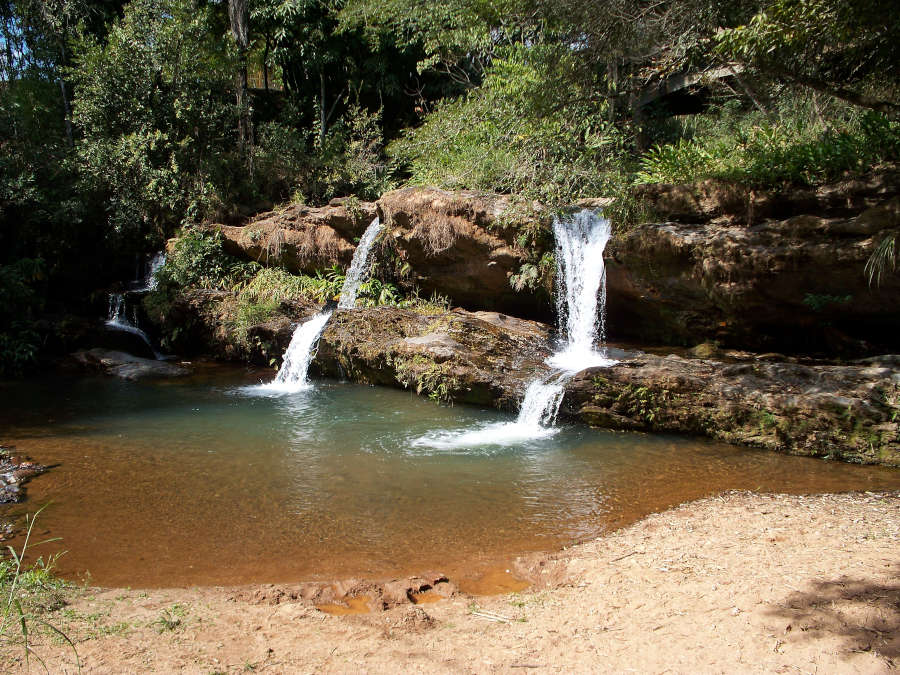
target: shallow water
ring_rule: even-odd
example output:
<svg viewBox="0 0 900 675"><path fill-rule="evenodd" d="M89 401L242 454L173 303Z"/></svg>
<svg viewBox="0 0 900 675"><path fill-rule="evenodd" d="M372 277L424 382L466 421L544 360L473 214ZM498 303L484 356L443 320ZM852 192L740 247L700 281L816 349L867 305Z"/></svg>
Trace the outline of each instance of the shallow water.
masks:
<svg viewBox="0 0 900 675"><path fill-rule="evenodd" d="M25 508L31 511L51 501L38 522L41 537L62 537L62 542L43 546L42 553L66 549L59 568L63 575L104 585L142 587L312 580L358 575L380 577L438 569L459 578L525 551L551 549L590 537L677 503L731 489L794 492L900 489L900 471L782 456L677 437L601 432L574 425L533 441L474 445L441 443L441 431L490 429L514 416L465 406L443 407L404 391L319 381L312 390L267 397L241 387L272 377L270 373L207 366L196 376L181 380L135 383L103 378L58 378L0 385L0 440L43 463L59 465L30 483Z"/></svg>

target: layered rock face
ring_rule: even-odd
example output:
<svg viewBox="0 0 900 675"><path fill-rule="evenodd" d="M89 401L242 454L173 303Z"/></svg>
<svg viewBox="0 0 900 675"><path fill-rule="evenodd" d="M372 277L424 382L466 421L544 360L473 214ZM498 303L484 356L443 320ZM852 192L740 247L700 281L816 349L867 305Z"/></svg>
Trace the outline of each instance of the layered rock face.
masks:
<svg viewBox="0 0 900 675"><path fill-rule="evenodd" d="M386 226L385 245L394 251L400 265L404 267L410 280L427 294L435 292L448 297L457 305L473 310L501 311L519 316L549 318L551 304L547 294L540 294L533 289L513 290L511 279L529 259L528 245L542 249L552 245L552 215L538 204L514 200L508 196L461 191L451 192L434 188L407 188L386 193L376 204Z"/></svg>
<svg viewBox="0 0 900 675"><path fill-rule="evenodd" d="M880 286L871 286L864 272L866 262L883 237L900 232L900 174L888 173L812 192L756 193L710 182L692 186L648 186L642 193L651 212L662 213L669 222L643 224L627 232L619 233L608 249L608 314L611 334L666 344L692 344L712 339L726 346L760 350L853 354L898 346L900 338L900 275L885 275Z"/></svg>
<svg viewBox="0 0 900 675"><path fill-rule="evenodd" d="M291 205L282 210L265 213L240 226L216 225L224 237L226 251L236 256L275 266L281 266L294 273L311 273L337 264L346 267L351 261L357 240L376 215L375 204L348 199L336 199L327 206L316 208L303 205Z"/></svg>
<svg viewBox="0 0 900 675"><path fill-rule="evenodd" d="M900 275L885 275L880 286L870 286L864 271L866 262L883 237L900 234L900 172L886 169L870 177L814 190L761 192L711 180L692 185L658 185L638 187L636 195L645 206L647 222L626 231L618 227L607 250L608 326L610 337L666 344L691 345L711 340L732 348L857 355L900 348ZM231 253L298 272L349 264L356 239L377 212L387 227L375 255L384 275L424 293L438 292L465 309L498 311L546 321L553 320L551 295L535 283L513 290L514 276L552 249L552 214L540 205L504 196L423 188L408 188L387 193L375 204L339 200L319 209L297 206L264 215L242 227L221 227Z"/></svg>

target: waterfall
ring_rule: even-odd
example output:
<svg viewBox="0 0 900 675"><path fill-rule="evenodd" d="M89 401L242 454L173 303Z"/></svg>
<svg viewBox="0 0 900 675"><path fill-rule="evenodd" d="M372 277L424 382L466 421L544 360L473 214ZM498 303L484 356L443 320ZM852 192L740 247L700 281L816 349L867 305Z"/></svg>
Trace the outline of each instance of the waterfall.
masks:
<svg viewBox="0 0 900 675"><path fill-rule="evenodd" d="M273 382L260 386L263 390L289 393L304 390L311 386L308 380L308 368L315 355L318 341L334 310L326 309L301 324L295 330L283 358L282 364ZM364 282L369 270L368 262L373 244L382 227L380 219L376 216L364 233L354 253L351 264L347 271L341 291L338 308L349 309L354 307L360 285Z"/></svg>
<svg viewBox="0 0 900 675"><path fill-rule="evenodd" d="M369 260L372 247L376 238L382 229L380 219L376 216L364 233L354 253L351 264L346 273L345 280L342 287L338 307L342 309L351 309L355 307L357 297L360 285L365 281L369 271Z"/></svg>
<svg viewBox="0 0 900 675"><path fill-rule="evenodd" d="M603 253L611 232L609 221L598 212L585 209L570 216L554 219L554 232L556 241L558 326L561 339L557 350L545 361L554 369L548 377L534 380L528 384L516 422L490 424L474 431L430 433L412 441L414 446L449 450L481 445L507 445L544 437L557 433L553 427L563 398L565 384L576 372L590 367L609 366L617 362L608 358L602 342L605 338L605 269Z"/></svg>
<svg viewBox="0 0 900 675"><path fill-rule="evenodd" d="M156 273L166 262L166 256L164 251L159 251L149 260L147 274L144 281L142 290L155 290L157 286Z"/></svg>
<svg viewBox="0 0 900 675"><path fill-rule="evenodd" d="M562 400L565 382L574 374L589 367L608 367L616 362L608 358L604 344L605 333L606 276L603 254L611 234L610 222L598 212L584 209L567 218L556 218L554 222L557 268L556 284L559 333L566 338L558 350L547 359L547 363L562 372L553 374L554 384L546 384L539 380L533 381L526 390L517 422L523 424L550 426L554 423Z"/></svg>
<svg viewBox="0 0 900 675"><path fill-rule="evenodd" d="M561 348L547 361L550 365L568 372L576 372L589 367L611 365L604 346L605 332L606 277L603 253L611 233L609 221L596 212L585 209L566 219L557 218L553 224L556 243L557 275L556 280L559 333L566 339Z"/></svg>
<svg viewBox="0 0 900 675"><path fill-rule="evenodd" d="M133 319L129 319L126 313L126 304L124 294L118 293L109 294L109 306L108 317L104 324L111 329L130 333L136 335L142 339L153 353L156 359L162 359L163 355L158 352L153 346L147 334L137 326L136 315Z"/></svg>

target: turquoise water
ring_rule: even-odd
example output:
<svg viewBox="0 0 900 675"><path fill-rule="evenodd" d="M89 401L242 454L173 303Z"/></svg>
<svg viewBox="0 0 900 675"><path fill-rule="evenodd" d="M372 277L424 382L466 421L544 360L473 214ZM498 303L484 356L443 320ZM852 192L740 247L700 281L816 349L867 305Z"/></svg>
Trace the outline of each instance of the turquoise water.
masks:
<svg viewBox="0 0 900 675"><path fill-rule="evenodd" d="M271 377L271 373L209 366L190 379L137 383L105 378L58 378L0 385L0 440L54 469L29 483L27 509L52 502L40 516L41 535L61 537L61 572L103 585L168 586L302 580L358 575L381 577L436 568L458 577L525 551L550 549L590 537L670 505L730 489L803 492L899 488L900 472L781 456L692 439L600 431L568 425L551 437L502 445L472 446L426 442L448 431L471 430L514 419L512 415L462 406L444 407L404 391L319 381L314 389L281 396L261 396L245 386Z"/></svg>

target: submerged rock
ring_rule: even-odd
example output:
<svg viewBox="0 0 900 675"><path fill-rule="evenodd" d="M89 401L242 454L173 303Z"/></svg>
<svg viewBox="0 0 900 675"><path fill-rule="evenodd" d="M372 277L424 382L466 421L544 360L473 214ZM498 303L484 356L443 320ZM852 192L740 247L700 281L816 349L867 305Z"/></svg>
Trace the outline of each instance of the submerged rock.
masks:
<svg viewBox="0 0 900 675"><path fill-rule="evenodd" d="M91 350L75 352L72 356L75 361L86 368L98 371L108 375L131 380L147 378L163 378L184 376L190 374L189 369L164 361L142 358L123 352L96 348Z"/></svg>
<svg viewBox="0 0 900 675"><path fill-rule="evenodd" d="M31 461L27 458L14 457L13 452L15 448L0 446L0 504L20 502L24 497L24 485L33 477L47 471L47 467ZM0 540L13 533L11 526L5 526L0 534Z"/></svg>
<svg viewBox="0 0 900 675"><path fill-rule="evenodd" d="M831 458L854 462L900 466L900 361L897 356L878 357L846 365L811 365L758 359L734 363L644 354L611 367L582 371L567 385L562 413L596 427L611 429L688 433L791 454Z"/></svg>

